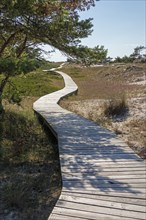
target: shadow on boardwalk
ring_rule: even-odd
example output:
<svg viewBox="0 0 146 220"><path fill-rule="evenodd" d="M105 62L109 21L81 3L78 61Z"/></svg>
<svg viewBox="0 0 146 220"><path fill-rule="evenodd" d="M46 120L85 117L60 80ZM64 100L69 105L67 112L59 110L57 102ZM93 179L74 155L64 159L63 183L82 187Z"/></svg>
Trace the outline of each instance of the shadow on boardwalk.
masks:
<svg viewBox="0 0 146 220"><path fill-rule="evenodd" d="M116 137L116 135L92 122L63 109L57 104L61 98L76 91L77 87L70 77L64 73L57 72L62 75L65 81L65 88L59 91L41 98L34 104L34 108L45 120L54 132L58 140L58 144L62 178L62 193L51 214L49 217L50 220L64 220L91 219L95 220L100 219L116 220L145 219L144 201L145 191L145 172L144 164L140 158L124 143Z"/></svg>
<svg viewBox="0 0 146 220"><path fill-rule="evenodd" d="M68 190L85 190L89 191L118 192L128 192L134 194L140 194L144 184L142 185L135 180L136 177L133 178L133 174L131 170L133 161L137 161L137 163L141 160L127 145L118 139L115 134L111 132L106 129L102 128L93 122L85 119L72 113L65 111L65 113L59 112L52 112L48 114L47 112L43 112L47 120L53 122L57 131L59 141L59 145L60 159L62 171L63 189ZM126 167L130 166L128 171L122 172L120 164L121 162L125 162ZM115 171L113 167L114 162L114 167L119 166L119 171ZM140 173L137 172L137 179L140 178ZM103 170L103 164L106 167Z"/></svg>

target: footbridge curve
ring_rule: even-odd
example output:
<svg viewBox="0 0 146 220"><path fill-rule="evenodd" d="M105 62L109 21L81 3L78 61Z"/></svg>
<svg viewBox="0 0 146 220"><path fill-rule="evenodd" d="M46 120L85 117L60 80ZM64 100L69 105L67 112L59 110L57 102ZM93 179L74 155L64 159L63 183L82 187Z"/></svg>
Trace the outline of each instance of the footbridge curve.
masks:
<svg viewBox="0 0 146 220"><path fill-rule="evenodd" d="M48 125L52 129L58 140L59 153L62 178L62 192L48 220L122 220L146 220L146 210L145 205L146 192L145 187L146 169L145 164L142 159L138 156L121 140L113 133L84 118L79 116L60 107L58 103L64 97L77 91L78 88L74 81L66 74L57 69L51 69L63 77L65 86L62 90L43 96L34 103L33 109L44 118Z"/></svg>

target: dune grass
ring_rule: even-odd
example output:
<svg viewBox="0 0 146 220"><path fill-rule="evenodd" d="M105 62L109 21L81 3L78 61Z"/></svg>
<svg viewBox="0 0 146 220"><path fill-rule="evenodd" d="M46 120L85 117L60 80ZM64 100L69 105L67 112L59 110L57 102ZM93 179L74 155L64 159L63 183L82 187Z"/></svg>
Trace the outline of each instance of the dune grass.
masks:
<svg viewBox="0 0 146 220"><path fill-rule="evenodd" d="M104 115L108 117L112 117L121 116L125 114L127 111L128 113L128 105L126 97L123 95L122 97L117 99L113 98L112 98L105 103L104 106Z"/></svg>
<svg viewBox="0 0 146 220"><path fill-rule="evenodd" d="M84 67L73 65L66 65L68 66L64 66L63 70L71 76L77 84L79 88L78 95L77 97L71 97L70 100L74 100L97 99L109 99L112 97L117 99L118 97L120 98L125 94L127 98L129 97L133 97L137 92L141 91L141 87L134 85L129 85L127 82L127 74L129 80L132 79L132 74L126 73L124 71L126 67L122 67L116 68L111 66L95 67Z"/></svg>

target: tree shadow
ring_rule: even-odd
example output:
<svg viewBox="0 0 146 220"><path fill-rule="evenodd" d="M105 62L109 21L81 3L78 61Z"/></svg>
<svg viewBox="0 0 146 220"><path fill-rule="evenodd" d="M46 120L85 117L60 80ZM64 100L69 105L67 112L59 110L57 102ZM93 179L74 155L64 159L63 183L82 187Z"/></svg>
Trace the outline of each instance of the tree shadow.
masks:
<svg viewBox="0 0 146 220"><path fill-rule="evenodd" d="M142 159L138 156L121 140L115 134L108 130L101 127L96 124L73 113L64 110L64 112L61 111L54 112L41 112L45 119L52 124L54 129L58 135L59 154L60 158L62 181L62 191L61 196L56 205L56 207L64 208L68 205L77 205L77 210L83 211L78 200L82 196L88 195L89 197L94 194L97 201L100 194L104 196L110 194L118 196L123 195L122 198L129 196L133 198L137 201L137 197L143 197L144 191L145 189L144 182L139 180L146 178L144 176L144 163L143 166L143 171L138 171L133 169L135 163L141 166L142 164ZM62 198L70 194L71 198L75 196L72 204L69 197L66 201ZM85 204L89 204L85 200Z"/></svg>

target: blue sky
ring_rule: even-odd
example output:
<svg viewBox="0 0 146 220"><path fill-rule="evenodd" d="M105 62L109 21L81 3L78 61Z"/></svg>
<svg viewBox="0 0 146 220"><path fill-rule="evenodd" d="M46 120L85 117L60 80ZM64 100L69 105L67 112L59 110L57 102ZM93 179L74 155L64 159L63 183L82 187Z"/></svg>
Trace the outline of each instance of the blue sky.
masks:
<svg viewBox="0 0 146 220"><path fill-rule="evenodd" d="M82 44L91 47L98 45L104 45L105 48L108 49L108 55L114 58L118 56L130 55L135 47L141 45L146 47L146 0L101 0L98 2L96 2L96 6L85 12L81 12L80 15L81 19L89 18L89 17L93 18L93 31L92 35L87 38L82 40ZM60 53L57 50L49 59L53 61L62 61L66 58Z"/></svg>

